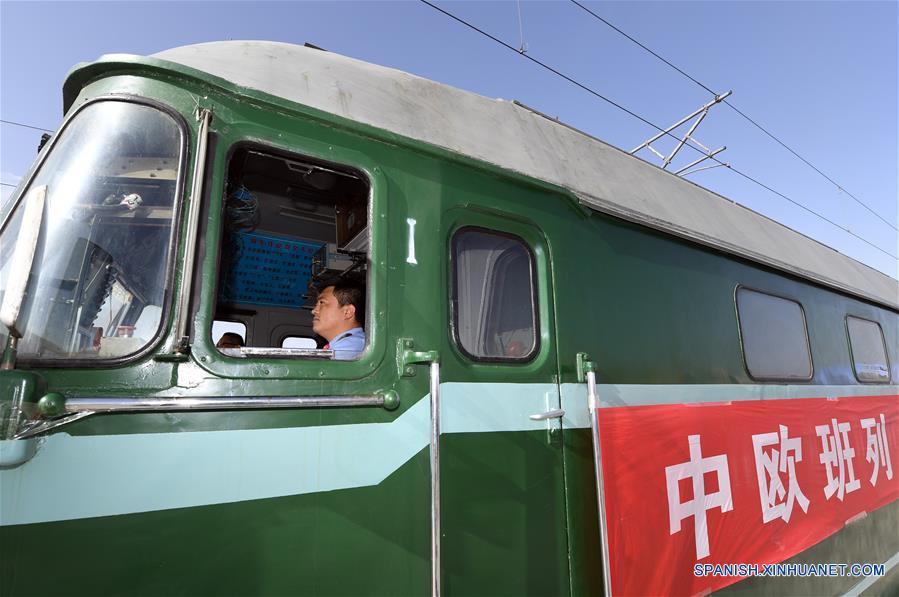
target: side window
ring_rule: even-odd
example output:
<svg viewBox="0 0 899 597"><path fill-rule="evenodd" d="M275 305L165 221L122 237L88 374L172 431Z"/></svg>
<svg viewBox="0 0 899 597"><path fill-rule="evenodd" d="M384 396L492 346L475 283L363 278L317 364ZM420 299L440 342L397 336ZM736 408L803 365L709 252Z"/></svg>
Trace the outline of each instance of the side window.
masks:
<svg viewBox="0 0 899 597"><path fill-rule="evenodd" d="M218 292L215 313L219 320L242 320L251 332L237 351L225 353L231 356L332 358L349 361L358 358L366 346L365 317L368 294L366 288L369 241L368 209L370 185L363 173L339 165L250 146L238 146L229 159L224 203L222 244ZM213 325L212 340L216 342L216 329ZM316 346L326 346L330 350L317 350Z"/></svg>
<svg viewBox="0 0 899 597"><path fill-rule="evenodd" d="M738 288L736 298L741 338L746 366L751 376L758 380L810 380L812 376L812 363L805 317L801 305L795 301L743 288Z"/></svg>
<svg viewBox="0 0 899 597"><path fill-rule="evenodd" d="M476 228L463 228L454 235L452 241L453 273L453 323L456 342L467 355L476 360L499 361L527 361L538 351L536 328L536 302L534 260L528 247L520 238Z"/></svg>
<svg viewBox="0 0 899 597"><path fill-rule="evenodd" d="M855 373L858 380L862 382L888 383L890 380L889 367L882 330L879 324L869 320L848 316L846 320L852 359Z"/></svg>

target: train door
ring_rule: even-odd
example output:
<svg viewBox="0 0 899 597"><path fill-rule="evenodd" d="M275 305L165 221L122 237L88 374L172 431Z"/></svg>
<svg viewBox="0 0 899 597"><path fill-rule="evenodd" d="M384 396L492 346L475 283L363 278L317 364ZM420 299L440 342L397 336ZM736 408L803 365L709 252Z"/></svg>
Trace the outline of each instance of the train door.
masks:
<svg viewBox="0 0 899 597"><path fill-rule="evenodd" d="M561 416L554 332L550 263L547 242L538 227L507 214L458 209L448 211L447 237L450 347L442 353L441 418L442 549L443 587L448 595L563 595L569 592L562 467Z"/></svg>

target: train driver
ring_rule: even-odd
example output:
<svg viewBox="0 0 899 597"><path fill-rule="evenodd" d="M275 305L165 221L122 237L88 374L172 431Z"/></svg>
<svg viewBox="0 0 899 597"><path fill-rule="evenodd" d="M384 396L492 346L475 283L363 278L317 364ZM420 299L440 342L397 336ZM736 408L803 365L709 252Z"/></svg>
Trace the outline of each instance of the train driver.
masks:
<svg viewBox="0 0 899 597"><path fill-rule="evenodd" d="M365 293L364 285L354 279L342 278L324 286L319 293L313 311L313 331L328 341L324 348L333 350L335 360L351 360L357 358L365 347L365 333L362 326L364 321Z"/></svg>

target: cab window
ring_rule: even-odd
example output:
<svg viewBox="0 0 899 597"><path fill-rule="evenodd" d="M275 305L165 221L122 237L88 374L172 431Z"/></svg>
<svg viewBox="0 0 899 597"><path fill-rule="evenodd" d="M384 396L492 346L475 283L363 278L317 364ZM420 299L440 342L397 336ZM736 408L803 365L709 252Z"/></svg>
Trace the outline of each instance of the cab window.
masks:
<svg viewBox="0 0 899 597"><path fill-rule="evenodd" d="M333 358L325 349L330 338L319 336L313 314L319 293L330 285L354 284L365 293L357 311L364 315L368 297L365 286L369 247L368 207L370 186L366 177L354 169L301 156L283 154L253 146L236 148L229 160L224 201L222 243L215 320L237 320L247 323L244 344L237 350L222 351L229 356ZM304 340L285 342L286 335Z"/></svg>
<svg viewBox="0 0 899 597"><path fill-rule="evenodd" d="M46 193L37 251L19 322L24 334L18 345L19 358L50 364L64 364L79 361L120 360L146 349L160 335L169 284L177 196L184 150L184 135L180 122L161 108L129 101L107 100L87 104L68 122L0 233L0 296L3 295L25 204L33 193Z"/></svg>

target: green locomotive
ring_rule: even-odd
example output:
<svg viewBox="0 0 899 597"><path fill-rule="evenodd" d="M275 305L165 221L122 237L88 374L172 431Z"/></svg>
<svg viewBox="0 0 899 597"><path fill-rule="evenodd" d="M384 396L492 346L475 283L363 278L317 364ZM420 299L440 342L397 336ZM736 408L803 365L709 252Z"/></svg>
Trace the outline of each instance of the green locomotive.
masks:
<svg viewBox="0 0 899 597"><path fill-rule="evenodd" d="M263 42L219 42L172 49L150 57L111 55L73 69L64 85L65 119L2 213L3 368L0 372L0 592L4 595L426 595L582 595L704 591L826 594L899 588L899 481L891 472L899 457L899 286L895 281L781 225L516 103L490 99L313 48ZM739 484L744 473L768 483L787 471L785 457L772 461L765 427L753 432L756 468L730 463L708 487L694 475L693 498L679 485L688 450L739 436L741 421L777 411L781 445L802 434L804 457L790 459L789 512L778 493ZM364 351L340 360L314 332L315 288L352 277L364 279ZM700 565L730 541L738 554L754 538L779 546L765 563L874 563L882 569L837 576L733 573L724 581L703 586ZM685 421L667 449L629 460L624 426L632 424L635 455L675 419ZM803 431L784 421L870 404L848 431L836 414ZM667 551L683 578L643 572L663 566L653 546L672 539L690 546ZM731 513L760 518L741 537L715 535ZM699 487L722 500L685 514ZM766 538L804 524L804 543ZM240 335L240 347L216 347L225 330ZM840 524L817 523L823 511ZM598 398L598 421L587 400ZM811 485L827 474L825 491Z"/></svg>

